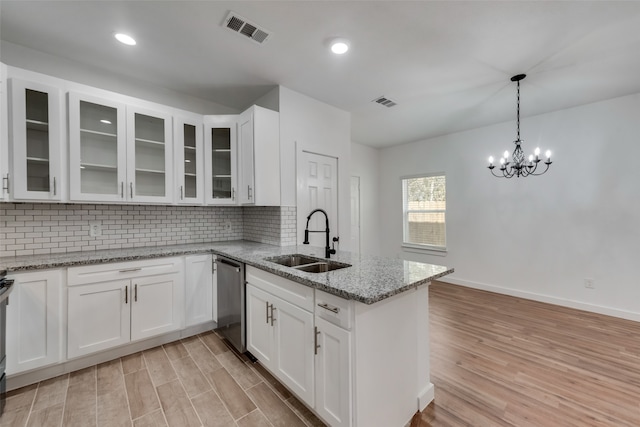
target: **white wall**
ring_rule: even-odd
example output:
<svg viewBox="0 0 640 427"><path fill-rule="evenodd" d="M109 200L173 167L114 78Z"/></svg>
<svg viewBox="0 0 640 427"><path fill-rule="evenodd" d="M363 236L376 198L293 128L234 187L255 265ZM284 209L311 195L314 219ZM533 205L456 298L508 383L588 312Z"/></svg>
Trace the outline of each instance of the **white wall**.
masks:
<svg viewBox="0 0 640 427"><path fill-rule="evenodd" d="M640 93L524 119L521 128L526 154L538 146L552 150L554 163L548 173L538 177L503 179L492 177L485 165L490 154L497 158L507 148L511 153L515 134L515 123L511 122L381 150L381 215L383 251L386 255L455 267L455 273L445 279L451 282L633 319L640 320L640 288L636 263L640 256L640 169L637 164L640 157ZM447 254L443 257L402 251L401 176L444 171L447 178ZM584 278L595 278L595 289L585 289Z"/></svg>
<svg viewBox="0 0 640 427"><path fill-rule="evenodd" d="M279 98L280 94L280 90L279 86L277 86L268 92L264 95L258 99L254 101L254 104L274 111L279 111L279 105L280 103Z"/></svg>
<svg viewBox="0 0 640 427"><path fill-rule="evenodd" d="M137 80L125 75L118 75L77 62L4 41L1 41L0 46L2 54L2 62L11 66L33 71L66 80L114 92L180 109L202 114L234 114L240 111L200 98L191 96L149 83L142 78Z"/></svg>
<svg viewBox="0 0 640 427"><path fill-rule="evenodd" d="M368 255L380 255L381 250L380 245L380 231L379 204L382 200L379 196L379 162L380 154L378 149L351 142L351 175L360 177L360 239L361 253Z"/></svg>
<svg viewBox="0 0 640 427"><path fill-rule="evenodd" d="M296 206L296 150L305 150L338 158L338 230L340 237L340 249L349 250L350 220L350 144L351 122L349 113L284 87L280 87L280 140L281 162L281 202L283 206ZM303 235L305 223L301 218L305 219L308 212L302 212L298 208L298 237Z"/></svg>

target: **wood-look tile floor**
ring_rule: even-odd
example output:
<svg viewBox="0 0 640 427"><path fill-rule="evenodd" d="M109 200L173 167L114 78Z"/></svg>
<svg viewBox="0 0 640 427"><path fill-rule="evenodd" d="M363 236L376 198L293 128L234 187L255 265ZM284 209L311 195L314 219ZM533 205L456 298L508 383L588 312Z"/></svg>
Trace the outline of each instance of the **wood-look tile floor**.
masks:
<svg viewBox="0 0 640 427"><path fill-rule="evenodd" d="M113 426L155 427L162 426L188 427L192 426L283 427L325 426L322 422L309 411L279 383L258 364L253 364L244 357L238 358L214 332L208 332L28 386L8 393L4 415L0 419L0 426L68 427Z"/></svg>

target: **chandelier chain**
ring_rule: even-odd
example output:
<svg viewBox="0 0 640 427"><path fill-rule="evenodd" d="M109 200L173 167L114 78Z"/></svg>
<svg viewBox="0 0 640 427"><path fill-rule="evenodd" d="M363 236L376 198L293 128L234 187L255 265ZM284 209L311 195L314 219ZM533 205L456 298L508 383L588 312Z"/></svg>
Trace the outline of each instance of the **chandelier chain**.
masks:
<svg viewBox="0 0 640 427"><path fill-rule="evenodd" d="M517 81L517 141L520 141L520 81Z"/></svg>

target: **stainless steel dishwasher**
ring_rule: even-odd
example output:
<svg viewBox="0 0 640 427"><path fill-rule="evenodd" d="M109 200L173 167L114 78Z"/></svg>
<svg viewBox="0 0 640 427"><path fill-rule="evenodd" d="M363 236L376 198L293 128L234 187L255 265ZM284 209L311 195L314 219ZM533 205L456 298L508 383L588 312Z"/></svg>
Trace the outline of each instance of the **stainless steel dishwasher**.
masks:
<svg viewBox="0 0 640 427"><path fill-rule="evenodd" d="M217 297L218 331L241 353L246 352L245 327L245 277L244 264L240 262L224 257L218 256L216 260L217 268Z"/></svg>

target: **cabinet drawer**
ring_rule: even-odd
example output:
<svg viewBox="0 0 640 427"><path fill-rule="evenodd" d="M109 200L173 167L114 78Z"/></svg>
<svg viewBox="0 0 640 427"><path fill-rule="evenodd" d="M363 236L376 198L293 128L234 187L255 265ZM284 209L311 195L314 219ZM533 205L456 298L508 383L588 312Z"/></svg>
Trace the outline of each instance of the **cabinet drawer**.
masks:
<svg viewBox="0 0 640 427"><path fill-rule="evenodd" d="M292 304L313 313L314 289L262 270L256 268L251 266L247 266L246 273L246 281L256 287L272 294Z"/></svg>
<svg viewBox="0 0 640 427"><path fill-rule="evenodd" d="M345 329L350 330L352 323L352 310L353 302L342 298L316 289L315 300L316 298L315 314L333 324Z"/></svg>
<svg viewBox="0 0 640 427"><path fill-rule="evenodd" d="M119 279L124 279L163 274L173 273L181 271L180 264L183 259L176 257L170 257L166 258L157 258L148 260L132 261L117 263L94 264L78 267L70 267L68 270L68 286L71 286L108 281Z"/></svg>

